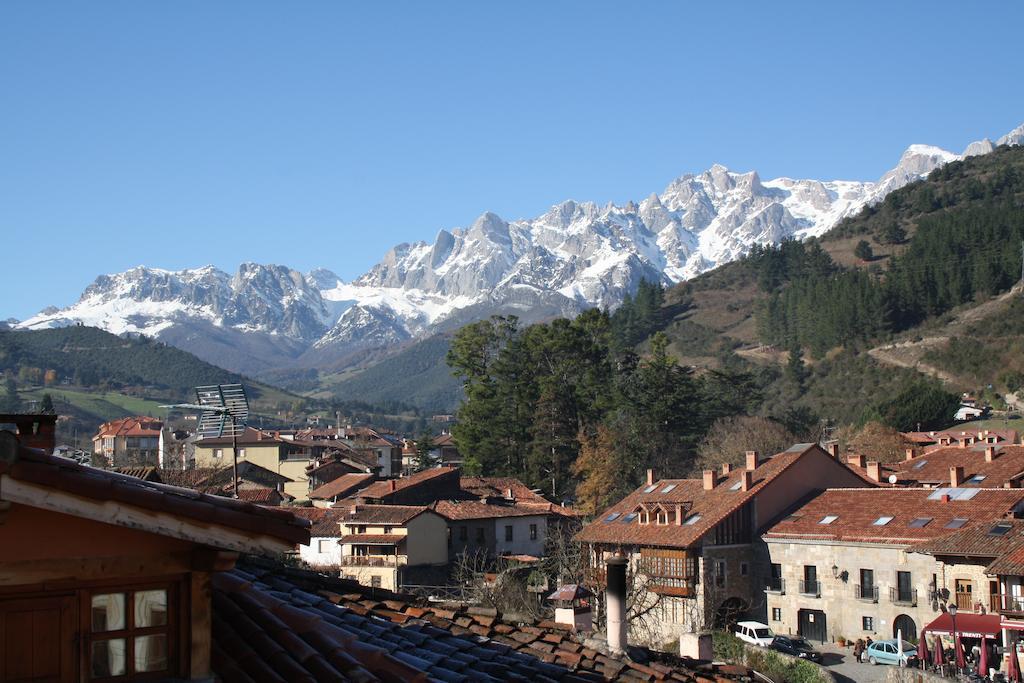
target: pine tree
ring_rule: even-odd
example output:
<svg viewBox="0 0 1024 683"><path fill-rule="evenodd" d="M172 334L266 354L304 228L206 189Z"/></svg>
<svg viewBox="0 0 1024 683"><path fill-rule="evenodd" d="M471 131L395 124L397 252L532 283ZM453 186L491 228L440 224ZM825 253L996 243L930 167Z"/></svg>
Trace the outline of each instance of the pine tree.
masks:
<svg viewBox="0 0 1024 683"><path fill-rule="evenodd" d="M431 432L426 428L414 443L415 452L414 469L417 473L430 468L436 464L431 456L431 451L434 450L434 438Z"/></svg>
<svg viewBox="0 0 1024 683"><path fill-rule="evenodd" d="M44 414L53 414L56 412L54 406L53 399L49 393L44 393L41 400L40 412Z"/></svg>
<svg viewBox="0 0 1024 683"><path fill-rule="evenodd" d="M872 260L874 256L873 251L869 243L865 240L860 240L857 244L854 250L854 255L859 259L866 261Z"/></svg>

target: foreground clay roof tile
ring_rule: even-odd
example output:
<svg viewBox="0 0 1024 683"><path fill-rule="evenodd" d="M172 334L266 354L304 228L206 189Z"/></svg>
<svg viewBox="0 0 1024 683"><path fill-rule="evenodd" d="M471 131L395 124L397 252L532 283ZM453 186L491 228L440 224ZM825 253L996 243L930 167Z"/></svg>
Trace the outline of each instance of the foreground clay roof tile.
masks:
<svg viewBox="0 0 1024 683"><path fill-rule="evenodd" d="M631 647L631 657L616 657L587 645L584 637L548 620L529 624L504 621L494 609L456 604L437 604L297 569L247 562L231 572L214 578L214 672L226 683L251 680L264 681L350 680L369 681L440 681L457 683L513 681L523 683L625 681L717 681L750 680L748 668L692 663L690 667L677 657Z"/></svg>
<svg viewBox="0 0 1024 683"><path fill-rule="evenodd" d="M0 475L24 482L104 503L121 503L159 513L167 513L200 523L221 525L251 534L263 534L292 543L309 543L309 522L296 517L282 508L264 507L240 500L207 494L86 466L35 449L19 448L14 462L0 462Z"/></svg>

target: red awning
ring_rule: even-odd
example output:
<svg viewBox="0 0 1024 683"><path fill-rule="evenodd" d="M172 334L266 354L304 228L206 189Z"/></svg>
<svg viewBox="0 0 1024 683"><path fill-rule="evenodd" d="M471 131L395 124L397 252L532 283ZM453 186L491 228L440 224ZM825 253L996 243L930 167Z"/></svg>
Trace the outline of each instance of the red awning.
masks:
<svg viewBox="0 0 1024 683"><path fill-rule="evenodd" d="M956 631L959 636L971 638L990 637L995 637L999 635L1001 630L1000 616L995 614L977 614L960 612L956 618ZM952 636L952 618L948 612L944 612L922 630L930 634Z"/></svg>

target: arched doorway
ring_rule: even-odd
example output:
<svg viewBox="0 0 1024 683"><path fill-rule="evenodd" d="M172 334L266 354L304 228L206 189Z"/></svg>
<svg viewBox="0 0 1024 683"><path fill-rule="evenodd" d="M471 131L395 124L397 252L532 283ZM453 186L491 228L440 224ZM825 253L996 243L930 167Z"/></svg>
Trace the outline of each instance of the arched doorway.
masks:
<svg viewBox="0 0 1024 683"><path fill-rule="evenodd" d="M736 597L730 597L723 601L716 611L714 622L714 626L716 629L732 631L736 623L745 615L749 608L748 603L743 599Z"/></svg>
<svg viewBox="0 0 1024 683"><path fill-rule="evenodd" d="M916 641L918 636L917 627L913 619L907 615L901 614L893 620L893 638L897 637L897 633L902 632L902 639L910 641Z"/></svg>

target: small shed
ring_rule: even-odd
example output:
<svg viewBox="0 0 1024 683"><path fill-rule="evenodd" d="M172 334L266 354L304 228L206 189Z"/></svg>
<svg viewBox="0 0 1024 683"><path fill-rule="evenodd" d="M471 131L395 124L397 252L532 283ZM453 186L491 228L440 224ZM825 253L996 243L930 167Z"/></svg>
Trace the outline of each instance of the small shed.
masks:
<svg viewBox="0 0 1024 683"><path fill-rule="evenodd" d="M584 586L577 584L567 584L560 587L548 596L547 600L555 603L555 622L571 626L576 631L593 631L592 610L590 599L594 594Z"/></svg>

